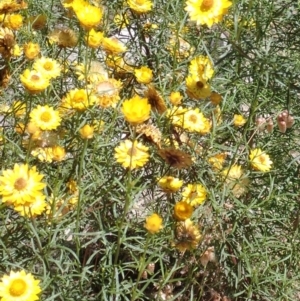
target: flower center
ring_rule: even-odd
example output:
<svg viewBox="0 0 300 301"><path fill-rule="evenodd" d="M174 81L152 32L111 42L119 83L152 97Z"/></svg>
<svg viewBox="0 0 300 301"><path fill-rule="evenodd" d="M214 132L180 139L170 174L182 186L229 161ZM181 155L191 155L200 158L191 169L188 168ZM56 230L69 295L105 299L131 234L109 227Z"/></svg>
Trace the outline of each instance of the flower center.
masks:
<svg viewBox="0 0 300 301"><path fill-rule="evenodd" d="M32 75L31 78L32 81L39 81L40 79L41 78L37 75Z"/></svg>
<svg viewBox="0 0 300 301"><path fill-rule="evenodd" d="M202 11L206 11L210 10L213 6L214 4L214 0L203 0L200 8Z"/></svg>
<svg viewBox="0 0 300 301"><path fill-rule="evenodd" d="M44 112L40 115L42 116L40 117L43 122L49 122L51 119L51 114L48 112Z"/></svg>
<svg viewBox="0 0 300 301"><path fill-rule="evenodd" d="M134 156L137 154L137 151L136 147L133 146L133 147L129 149L127 153L128 155L133 157Z"/></svg>
<svg viewBox="0 0 300 301"><path fill-rule="evenodd" d="M195 123L197 122L197 116L195 115L190 115L189 120L190 122Z"/></svg>
<svg viewBox="0 0 300 301"><path fill-rule="evenodd" d="M9 289L9 291L10 295L14 297L18 297L24 294L26 290L26 282L24 280L20 279L17 279L13 280Z"/></svg>
<svg viewBox="0 0 300 301"><path fill-rule="evenodd" d="M15 182L14 184L14 188L19 191L23 190L27 185L27 180L23 178L18 178Z"/></svg>
<svg viewBox="0 0 300 301"><path fill-rule="evenodd" d="M44 67L45 70L49 71L53 69L53 66L51 62L46 62L43 67Z"/></svg>
<svg viewBox="0 0 300 301"><path fill-rule="evenodd" d="M201 89L205 86L204 85L201 81L198 81L197 80L196 85L199 89Z"/></svg>
<svg viewBox="0 0 300 301"><path fill-rule="evenodd" d="M77 91L74 96L73 101L77 103L80 103L85 101L86 97L86 95L84 91Z"/></svg>

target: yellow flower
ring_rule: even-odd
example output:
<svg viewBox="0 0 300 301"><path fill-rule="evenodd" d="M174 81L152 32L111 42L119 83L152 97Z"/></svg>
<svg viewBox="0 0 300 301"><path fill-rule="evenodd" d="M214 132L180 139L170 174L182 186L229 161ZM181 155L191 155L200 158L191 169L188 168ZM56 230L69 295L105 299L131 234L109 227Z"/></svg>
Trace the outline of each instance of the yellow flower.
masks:
<svg viewBox="0 0 300 301"><path fill-rule="evenodd" d="M82 7L81 4L78 8L73 6L73 8L78 19L82 27L83 27L88 30L92 29L100 24L102 18L103 12L102 8L90 5L88 3Z"/></svg>
<svg viewBox="0 0 300 301"><path fill-rule="evenodd" d="M64 160L66 156L66 152L64 148L58 145L57 146L53 146L52 148L52 152L53 160L59 162Z"/></svg>
<svg viewBox="0 0 300 301"><path fill-rule="evenodd" d="M182 187L183 183L183 181L179 179L172 176L165 176L158 180L158 184L163 190L164 191L168 193L172 193L176 192Z"/></svg>
<svg viewBox="0 0 300 301"><path fill-rule="evenodd" d="M43 195L41 191L45 186L45 184L41 182L43 176L36 171L36 167L29 168L28 164L23 164L21 165L15 164L13 170L9 169L3 171L3 176L0 177L0 195L2 195L2 202L8 202L9 204L20 205L27 203L32 203L38 196Z"/></svg>
<svg viewBox="0 0 300 301"><path fill-rule="evenodd" d="M146 218L146 222L144 226L148 231L149 233L154 234L159 232L163 227L162 223L163 221L161 217L157 214L155 213Z"/></svg>
<svg viewBox="0 0 300 301"><path fill-rule="evenodd" d="M53 161L53 151L52 147L36 147L31 151L31 155L38 158L41 162L45 162L50 163Z"/></svg>
<svg viewBox="0 0 300 301"><path fill-rule="evenodd" d="M215 23L217 23L222 20L222 16L226 14L228 9L232 4L230 1L226 0L187 0L185 9L189 14L189 16L192 21L196 21L197 25L202 25L206 24L209 28Z"/></svg>
<svg viewBox="0 0 300 301"><path fill-rule="evenodd" d="M239 197L245 193L247 191L249 183L249 180L247 176L244 176L244 173L240 165L234 164L228 168L224 169L221 174L224 178L225 180L225 184L224 182L225 187L230 189L234 196Z"/></svg>
<svg viewBox="0 0 300 301"><path fill-rule="evenodd" d="M30 94L36 94L46 89L50 84L49 79L40 72L33 70L26 69L20 76L20 79L22 83L26 89Z"/></svg>
<svg viewBox="0 0 300 301"><path fill-rule="evenodd" d="M246 122L246 120L242 115L234 114L234 117L233 122L234 126L238 127L242 127Z"/></svg>
<svg viewBox="0 0 300 301"><path fill-rule="evenodd" d="M22 204L24 205L18 205L14 207L14 211L15 209L20 215L30 217L35 217L40 215L45 211L47 204L45 200L45 196L43 195L41 196L37 196L33 202Z"/></svg>
<svg viewBox="0 0 300 301"><path fill-rule="evenodd" d="M198 227L194 225L194 224L190 219L186 219L185 221L178 222L176 226L175 233L176 240L175 245L176 248L181 252L185 252L186 250L190 250L195 249L198 245L200 241L201 237L200 231Z"/></svg>
<svg viewBox="0 0 300 301"><path fill-rule="evenodd" d="M270 159L269 155L262 151L261 149L257 148L252 150L251 151L249 156L251 164L254 169L259 171L266 172L270 170L273 163Z"/></svg>
<svg viewBox="0 0 300 301"><path fill-rule="evenodd" d="M212 165L213 169L218 170L222 169L224 163L227 155L225 154L227 153L220 153L218 154L217 154L209 158L208 157L208 162Z"/></svg>
<svg viewBox="0 0 300 301"><path fill-rule="evenodd" d="M109 38L105 37L102 40L102 47L107 53L112 54L119 54L125 52L127 49L125 45L120 41L117 38L113 37Z"/></svg>
<svg viewBox="0 0 300 301"><path fill-rule="evenodd" d="M40 48L39 44L31 42L24 44L23 48L24 54L27 59L32 60L37 57L40 53Z"/></svg>
<svg viewBox="0 0 300 301"><path fill-rule="evenodd" d="M121 110L126 120L127 121L134 125L140 124L149 119L151 110L151 107L146 98L142 98L137 95L132 98L123 102Z"/></svg>
<svg viewBox="0 0 300 301"><path fill-rule="evenodd" d="M174 211L174 218L179 221L183 221L189 218L190 218L193 213L193 206L185 201L180 201L175 204Z"/></svg>
<svg viewBox="0 0 300 301"><path fill-rule="evenodd" d="M202 76L189 75L186 79L186 91L189 97L190 97L197 100L202 99L209 97L211 93L211 90L210 86L207 82Z"/></svg>
<svg viewBox="0 0 300 301"><path fill-rule="evenodd" d="M37 108L33 109L30 114L30 118L32 123L33 123L42 130L54 130L60 125L61 121L59 114L60 113L47 105L43 106L38 105Z"/></svg>
<svg viewBox="0 0 300 301"><path fill-rule="evenodd" d="M129 7L137 13L146 13L150 11L151 11L153 4L150 0L127 0Z"/></svg>
<svg viewBox="0 0 300 301"><path fill-rule="evenodd" d="M75 72L78 77L78 80L86 81L89 83L96 84L108 79L108 73L105 66L100 62L98 61L92 61L87 64L85 63L80 63L75 65Z"/></svg>
<svg viewBox="0 0 300 301"><path fill-rule="evenodd" d="M31 273L26 273L23 269L22 271L16 272L11 271L9 275L4 275L1 280L0 285L0 299L3 301L35 301L39 299L38 295L41 291L39 284L40 280L35 280Z"/></svg>
<svg viewBox="0 0 300 301"><path fill-rule="evenodd" d="M196 77L200 77L204 79L206 81L212 78L212 77L214 73L213 65L211 61L207 56L202 56L202 55L193 59L190 63L189 70L189 74Z"/></svg>
<svg viewBox="0 0 300 301"><path fill-rule="evenodd" d="M186 188L185 186L183 193L182 191L183 200L193 206L200 205L204 202L207 196L207 192L204 186L200 184L188 184Z"/></svg>
<svg viewBox="0 0 300 301"><path fill-rule="evenodd" d="M85 40L88 46L92 48L97 48L101 46L103 37L103 33L101 32L97 32L93 29L91 29L87 34L85 38Z"/></svg>
<svg viewBox="0 0 300 301"><path fill-rule="evenodd" d="M142 167L148 162L149 158L148 147L147 147L140 143L136 141L135 140L133 144L131 140L126 140L123 142L121 142L119 146L115 148L115 158L118 163L121 163L124 168L128 168L133 169Z"/></svg>
<svg viewBox="0 0 300 301"><path fill-rule="evenodd" d="M171 92L170 96L169 97L171 103L175 106L177 106L181 104L181 101L183 97L180 92Z"/></svg>
<svg viewBox="0 0 300 301"><path fill-rule="evenodd" d="M82 139L92 139L94 135L94 130L93 126L91 126L87 124L85 125L81 128L80 127L79 133Z"/></svg>
<svg viewBox="0 0 300 301"><path fill-rule="evenodd" d="M115 107L119 101L120 99L119 93L122 87L122 82L118 80L111 78L109 79L103 80L96 83L93 87L93 91L95 94L96 99L96 103L101 107L106 108L111 107Z"/></svg>
<svg viewBox="0 0 300 301"><path fill-rule="evenodd" d="M87 109L88 107L93 105L96 101L96 96L92 94L90 94L84 89L71 89L67 94L62 100L61 109L62 111L70 109L73 109L77 111L83 111Z"/></svg>
<svg viewBox="0 0 300 301"><path fill-rule="evenodd" d="M201 113L197 107L196 109L192 110L187 110L183 115L183 122L182 127L187 130L191 132L197 132L203 135L204 135L210 132L211 126L211 125L210 121L206 118L204 116L202 112Z"/></svg>
<svg viewBox="0 0 300 301"><path fill-rule="evenodd" d="M136 69L135 69L134 73L137 81L140 83L145 84L147 84L151 82L153 77L153 74L151 69L145 66L140 67L142 68Z"/></svg>
<svg viewBox="0 0 300 301"><path fill-rule="evenodd" d="M41 73L41 74L49 79L55 78L59 76L60 76L61 70L61 68L59 64L56 60L49 58L43 57L36 60L33 65L33 69Z"/></svg>
<svg viewBox="0 0 300 301"><path fill-rule="evenodd" d="M70 47L74 47L76 46L78 41L78 37L77 35L72 29L68 28L65 28L61 29L56 29L49 34L48 37L50 44L55 43L59 46L65 48Z"/></svg>
<svg viewBox="0 0 300 301"><path fill-rule="evenodd" d="M12 105L12 111L16 117L20 117L24 115L26 112L26 103L19 101L14 101Z"/></svg>
<svg viewBox="0 0 300 301"><path fill-rule="evenodd" d="M17 30L21 28L23 25L23 19L22 15L18 14L16 14L6 15L3 26L13 30Z"/></svg>

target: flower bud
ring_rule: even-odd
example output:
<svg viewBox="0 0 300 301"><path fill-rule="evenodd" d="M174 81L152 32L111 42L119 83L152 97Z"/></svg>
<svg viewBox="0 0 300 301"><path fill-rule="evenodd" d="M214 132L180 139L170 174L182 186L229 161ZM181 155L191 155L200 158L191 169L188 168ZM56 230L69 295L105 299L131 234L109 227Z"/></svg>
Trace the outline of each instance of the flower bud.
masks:
<svg viewBox="0 0 300 301"><path fill-rule="evenodd" d="M272 120L273 119L269 119L267 123L267 131L268 133L272 133L273 132L274 124Z"/></svg>
<svg viewBox="0 0 300 301"><path fill-rule="evenodd" d="M294 117L290 115L288 115L286 122L286 126L287 128L291 128L293 126L294 122Z"/></svg>
<svg viewBox="0 0 300 301"><path fill-rule="evenodd" d="M277 121L278 127L279 127L279 131L282 133L285 133L287 128L286 123L285 121Z"/></svg>
<svg viewBox="0 0 300 301"><path fill-rule="evenodd" d="M263 131L266 125L266 119L263 117L258 117L256 120L256 124L258 131L261 131L259 132Z"/></svg>

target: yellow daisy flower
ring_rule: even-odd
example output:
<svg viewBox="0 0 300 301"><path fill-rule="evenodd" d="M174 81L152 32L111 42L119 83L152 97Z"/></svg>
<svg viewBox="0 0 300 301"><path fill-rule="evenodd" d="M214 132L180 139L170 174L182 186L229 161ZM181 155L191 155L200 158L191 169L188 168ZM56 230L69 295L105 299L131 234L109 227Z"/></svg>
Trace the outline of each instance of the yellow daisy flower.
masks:
<svg viewBox="0 0 300 301"><path fill-rule="evenodd" d="M18 14L10 14L5 17L3 25L8 28L13 30L17 30L21 28L23 25L23 19L22 15Z"/></svg>
<svg viewBox="0 0 300 301"><path fill-rule="evenodd" d="M127 0L129 7L137 13L146 13L150 11L151 11L153 4L150 0Z"/></svg>
<svg viewBox="0 0 300 301"><path fill-rule="evenodd" d="M162 188L164 192L171 193L177 192L182 186L183 185L183 181L179 179L172 176L165 176L158 180L158 186Z"/></svg>
<svg viewBox="0 0 300 301"><path fill-rule="evenodd" d="M31 42L24 44L23 48L24 54L27 59L32 60L36 58L40 53L40 48L39 44Z"/></svg>
<svg viewBox="0 0 300 301"><path fill-rule="evenodd" d="M44 76L50 79L60 76L61 70L61 68L59 64L56 60L49 58L43 57L36 60L33 65L33 69L39 72Z"/></svg>
<svg viewBox="0 0 300 301"><path fill-rule="evenodd" d="M14 210L18 212L20 215L30 217L35 217L41 215L46 209L47 204L45 200L45 196L43 195L39 196L37 196L33 202L22 204L24 205L20 205L14 206Z"/></svg>
<svg viewBox="0 0 300 301"><path fill-rule="evenodd" d="M79 7L73 6L74 11L79 21L81 26L86 29L89 30L99 25L102 19L103 11L101 7L97 7L92 5L87 4L85 5L79 5Z"/></svg>
<svg viewBox="0 0 300 301"><path fill-rule="evenodd" d="M77 111L83 111L94 104L95 103L97 99L95 95L91 94L88 93L86 89L71 89L67 94L62 100L62 102L60 108L62 112L63 112L69 109L73 109Z"/></svg>
<svg viewBox="0 0 300 301"><path fill-rule="evenodd" d="M132 98L124 101L121 108L122 112L123 113L126 120L127 121L133 125L136 125L142 123L150 118L151 106L146 98L142 98L137 95Z"/></svg>
<svg viewBox="0 0 300 301"><path fill-rule="evenodd" d="M187 0L185 9L188 13L191 20L196 21L197 25L202 25L206 24L209 28L215 23L221 22L223 15L226 15L228 8L233 4L227 0Z"/></svg>
<svg viewBox="0 0 300 301"><path fill-rule="evenodd" d="M133 169L142 167L148 162L149 158L148 147L144 146L143 144L136 141L135 140L133 144L131 140L126 140L123 142L121 142L119 146L115 148L115 158L118 163L121 163L124 168L128 168Z"/></svg>
<svg viewBox="0 0 300 301"><path fill-rule="evenodd" d="M193 206L190 204L184 201L180 201L175 204L174 211L174 218L179 221L183 221L189 218L190 218L193 213Z"/></svg>
<svg viewBox="0 0 300 301"><path fill-rule="evenodd" d="M101 32L97 32L93 29L91 29L87 34L85 38L86 44L90 47L95 49L101 46L103 37L103 33Z"/></svg>
<svg viewBox="0 0 300 301"><path fill-rule="evenodd" d="M41 291L39 284L40 280L35 280L31 273L26 273L23 269L22 271L16 272L11 271L9 275L4 275L1 280L0 285L0 299L3 301L35 301L39 299L38 295Z"/></svg>
<svg viewBox="0 0 300 301"><path fill-rule="evenodd" d="M53 151L52 147L36 147L31 151L31 155L34 157L38 158L41 162L45 162L50 163L53 161Z"/></svg>
<svg viewBox="0 0 300 301"><path fill-rule="evenodd" d="M20 76L20 79L23 85L30 94L36 94L40 92L45 90L50 84L49 79L40 72L33 70L26 69Z"/></svg>
<svg viewBox="0 0 300 301"><path fill-rule="evenodd" d="M231 192L232 192L234 196L239 197L245 193L247 191L249 183L249 180L247 176L245 176L241 166L236 164L234 164L228 168L224 169L221 174L224 177L225 181L224 183L227 189L228 187Z"/></svg>
<svg viewBox="0 0 300 301"><path fill-rule="evenodd" d="M197 107L196 109L192 110L188 110L184 113L183 118L183 122L182 127L187 130L191 132L197 132L203 135L204 135L210 132L211 126L211 125L210 121L206 118L204 116L202 112L201 113Z"/></svg>
<svg viewBox="0 0 300 301"><path fill-rule="evenodd" d="M183 97L180 92L171 92L170 96L169 97L170 101L172 105L176 106L180 105Z"/></svg>
<svg viewBox="0 0 300 301"><path fill-rule="evenodd" d="M126 47L121 41L114 37L109 38L105 37L102 40L102 47L107 53L112 54L119 54L124 52L128 49Z"/></svg>
<svg viewBox="0 0 300 301"><path fill-rule="evenodd" d="M234 126L238 127L242 127L247 121L243 116L238 114L234 114L233 122Z"/></svg>
<svg viewBox="0 0 300 301"><path fill-rule="evenodd" d="M82 139L92 139L94 135L94 127L87 124L85 125L81 128L79 129L79 133Z"/></svg>
<svg viewBox="0 0 300 301"><path fill-rule="evenodd" d="M144 226L148 231L149 233L154 234L159 232L163 227L162 223L163 221L161 217L157 214L155 213L146 218L146 222Z"/></svg>
<svg viewBox="0 0 300 301"><path fill-rule="evenodd" d="M273 163L270 158L269 155L262 151L261 149L257 148L252 150L251 151L249 156L251 164L254 169L259 171L266 172L270 170Z"/></svg>
<svg viewBox="0 0 300 301"><path fill-rule="evenodd" d="M211 93L211 89L210 86L203 77L199 76L192 75L188 75L186 79L186 91L189 97L190 97L197 100L202 99L209 97Z"/></svg>
<svg viewBox="0 0 300 301"><path fill-rule="evenodd" d="M147 84L151 82L153 77L153 74L151 69L145 66L140 67L142 68L137 69L136 68L134 72L137 82L144 84Z"/></svg>
<svg viewBox="0 0 300 301"><path fill-rule="evenodd" d="M220 153L208 158L208 162L212 165L213 169L217 170L221 170L223 167L223 165L227 156L227 154L225 153Z"/></svg>
<svg viewBox="0 0 300 301"><path fill-rule="evenodd" d="M38 105L37 108L33 109L30 114L30 121L42 130L54 130L60 125L61 121L59 114L60 113L47 105L43 106Z"/></svg>
<svg viewBox="0 0 300 301"><path fill-rule="evenodd" d="M52 147L52 152L53 160L57 162L63 161L64 160L66 156L66 152L65 148L62 147L58 145Z"/></svg>
<svg viewBox="0 0 300 301"><path fill-rule="evenodd" d="M45 184L41 182L43 176L36 171L36 167L29 168L28 164L20 164L22 165L15 164L13 170L9 169L3 171L3 176L0 177L0 195L2 195L2 202L12 204L16 206L21 205L27 203L32 203L36 198L38 196L42 195L41 191L45 186Z"/></svg>
<svg viewBox="0 0 300 301"><path fill-rule="evenodd" d="M202 56L195 57L190 63L189 68L189 74L193 76L200 77L207 81L208 80L212 78L214 73L213 65L209 57L200 55Z"/></svg>
<svg viewBox="0 0 300 301"><path fill-rule="evenodd" d="M182 191L183 200L193 206L200 205L205 201L207 196L207 192L205 188L202 184L188 184L186 188L185 186L183 193Z"/></svg>
<svg viewBox="0 0 300 301"><path fill-rule="evenodd" d="M95 92L96 102L99 106L104 108L111 107L115 107L120 100L120 98L119 94L122 87L122 82L118 80L111 78L110 79L102 80L94 84L93 89L94 94Z"/></svg>

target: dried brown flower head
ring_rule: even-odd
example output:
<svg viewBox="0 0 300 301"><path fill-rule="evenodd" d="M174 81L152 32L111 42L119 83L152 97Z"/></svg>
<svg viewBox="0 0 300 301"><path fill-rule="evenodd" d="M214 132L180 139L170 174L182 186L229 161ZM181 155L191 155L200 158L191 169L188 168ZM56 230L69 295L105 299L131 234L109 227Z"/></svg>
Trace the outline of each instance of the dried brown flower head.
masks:
<svg viewBox="0 0 300 301"><path fill-rule="evenodd" d="M182 169L190 167L193 163L192 159L190 155L178 149L176 149L172 147L170 147L163 149L159 150L159 154L170 166L175 168Z"/></svg>
<svg viewBox="0 0 300 301"><path fill-rule="evenodd" d="M136 127L137 134L143 134L149 140L154 143L160 148L162 135L159 129L155 125L151 124L141 124Z"/></svg>
<svg viewBox="0 0 300 301"><path fill-rule="evenodd" d="M52 32L50 33L48 37L50 41L55 43L59 46L64 48L71 47L75 47L78 41L78 38L76 34L72 29L68 28L64 28L60 29L56 29Z"/></svg>
<svg viewBox="0 0 300 301"><path fill-rule="evenodd" d="M28 4L22 0L1 0L0 3L0 14L5 14L20 10L25 9L28 7Z"/></svg>
<svg viewBox="0 0 300 301"><path fill-rule="evenodd" d="M147 89L144 94L144 97L146 97L151 106L152 110L156 110L159 114L163 114L167 109L165 102L154 86L150 84L150 85L147 86Z"/></svg>

